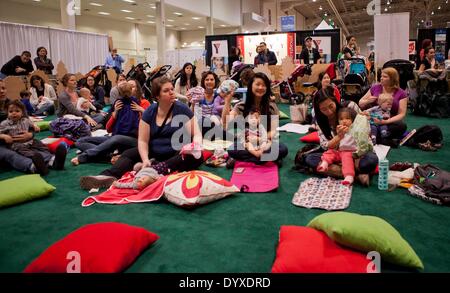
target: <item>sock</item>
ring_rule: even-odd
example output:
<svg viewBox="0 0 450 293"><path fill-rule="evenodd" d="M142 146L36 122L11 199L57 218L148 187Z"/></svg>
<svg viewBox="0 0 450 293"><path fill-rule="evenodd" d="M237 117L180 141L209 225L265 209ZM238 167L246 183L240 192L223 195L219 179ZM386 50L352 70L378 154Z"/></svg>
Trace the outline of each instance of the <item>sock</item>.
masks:
<svg viewBox="0 0 450 293"><path fill-rule="evenodd" d="M351 185L353 182L354 181L354 177L349 175L347 176L345 176L344 180L342 182L343 185Z"/></svg>

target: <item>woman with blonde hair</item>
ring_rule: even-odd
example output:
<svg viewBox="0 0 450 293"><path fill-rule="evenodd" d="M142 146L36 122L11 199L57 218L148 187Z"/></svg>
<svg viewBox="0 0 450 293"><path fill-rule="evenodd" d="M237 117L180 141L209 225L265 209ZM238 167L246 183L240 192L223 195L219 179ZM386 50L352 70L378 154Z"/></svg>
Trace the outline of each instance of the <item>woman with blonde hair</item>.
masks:
<svg viewBox="0 0 450 293"><path fill-rule="evenodd" d="M408 97L407 93L400 88L399 75L396 69L390 67L382 70L380 82L381 83L373 85L363 98L359 101L359 105L362 110L370 108L377 105L379 96L382 94L388 94L393 96L393 102L391 110L391 118L384 120L374 119L375 124L380 125L387 125L388 131L388 135L385 139L377 138L377 142L395 147L397 147L399 142L407 128L406 124L404 122L407 113Z"/></svg>

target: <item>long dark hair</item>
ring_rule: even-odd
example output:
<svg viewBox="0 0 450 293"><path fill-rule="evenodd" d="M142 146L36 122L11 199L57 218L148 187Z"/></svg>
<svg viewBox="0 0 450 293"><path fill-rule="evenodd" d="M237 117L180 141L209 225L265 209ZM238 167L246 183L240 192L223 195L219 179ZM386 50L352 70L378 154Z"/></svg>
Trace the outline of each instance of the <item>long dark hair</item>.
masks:
<svg viewBox="0 0 450 293"><path fill-rule="evenodd" d="M138 80L137 80L133 78L132 78L127 81L127 82L130 81L134 81L136 85L136 91L135 98L140 102L143 97L143 91L141 86Z"/></svg>
<svg viewBox="0 0 450 293"><path fill-rule="evenodd" d="M266 92L263 96L260 103L260 109L257 109L260 111L261 115L265 115L269 118L267 127L267 131L271 131L270 114L270 107L271 87L271 83L268 77L264 73L258 72L250 79L247 90L247 95L245 103L243 112L243 116L246 117L251 111L254 107L255 98L252 89L253 84L257 78L261 79L264 81L266 88Z"/></svg>
<svg viewBox="0 0 450 293"><path fill-rule="evenodd" d="M320 109L320 104L328 99L335 103L336 107L336 114L340 110L341 106L334 95L334 89L331 85L319 91L318 95L315 98L313 104L314 109L317 123L325 137L330 140L332 136L330 124L327 116L322 113ZM336 122L337 120L337 114L336 116Z"/></svg>
<svg viewBox="0 0 450 293"><path fill-rule="evenodd" d="M45 83L43 79L39 76L37 75L33 75L30 80L30 87L35 87L34 85L34 81L37 80L39 80L42 88L45 88Z"/></svg>
<svg viewBox="0 0 450 293"><path fill-rule="evenodd" d="M191 66L192 68L192 73L189 80L190 82L191 87L195 87L198 85L198 81L196 77L195 71L195 67L191 62L190 64L189 62L184 64L181 72L180 81L180 85L182 86L186 86L187 84L187 76L185 72L186 67Z"/></svg>

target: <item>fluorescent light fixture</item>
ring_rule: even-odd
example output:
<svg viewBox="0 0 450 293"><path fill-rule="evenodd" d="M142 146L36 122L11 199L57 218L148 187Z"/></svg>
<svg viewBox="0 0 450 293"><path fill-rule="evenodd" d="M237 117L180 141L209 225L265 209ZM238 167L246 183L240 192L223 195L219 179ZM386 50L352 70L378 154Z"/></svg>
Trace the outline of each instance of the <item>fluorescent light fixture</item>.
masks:
<svg viewBox="0 0 450 293"><path fill-rule="evenodd" d="M125 17L126 19L131 20L135 20L135 18L131 17Z"/></svg>
<svg viewBox="0 0 450 293"><path fill-rule="evenodd" d="M123 10L120 11L127 13L131 13L133 11L123 9Z"/></svg>
<svg viewBox="0 0 450 293"><path fill-rule="evenodd" d="M200 20L200 17L192 17L193 20Z"/></svg>
<svg viewBox="0 0 450 293"><path fill-rule="evenodd" d="M135 1L133 0L123 0L124 2L131 3L135 3Z"/></svg>
<svg viewBox="0 0 450 293"><path fill-rule="evenodd" d="M103 15L110 15L110 13L106 12L98 12L98 14Z"/></svg>
<svg viewBox="0 0 450 293"><path fill-rule="evenodd" d="M95 6L100 7L104 5L99 3L93 2L88 3L93 6Z"/></svg>
<svg viewBox="0 0 450 293"><path fill-rule="evenodd" d="M167 19L167 21L172 22L173 22L175 21L171 19Z"/></svg>
<svg viewBox="0 0 450 293"><path fill-rule="evenodd" d="M323 9L321 5L319 8L319 10L322 10Z"/></svg>
<svg viewBox="0 0 450 293"><path fill-rule="evenodd" d="M156 16L150 15L145 15L150 18L154 18Z"/></svg>
<svg viewBox="0 0 450 293"><path fill-rule="evenodd" d="M183 27L179 28L182 30L186 30L187 29Z"/></svg>
<svg viewBox="0 0 450 293"><path fill-rule="evenodd" d="M205 27L201 26L198 26L199 29L203 29Z"/></svg>
<svg viewBox="0 0 450 293"><path fill-rule="evenodd" d="M226 25L222 24L223 25L219 25L222 27L226 27Z"/></svg>
<svg viewBox="0 0 450 293"><path fill-rule="evenodd" d="M147 21L147 23L152 24L156 23L153 21Z"/></svg>
<svg viewBox="0 0 450 293"><path fill-rule="evenodd" d="M35 2L41 2L41 0L32 0Z"/></svg>
<svg viewBox="0 0 450 293"><path fill-rule="evenodd" d="M170 24L166 24L166 27L172 27L174 26Z"/></svg>
<svg viewBox="0 0 450 293"><path fill-rule="evenodd" d="M179 12L174 12L173 14L177 15L178 16L182 16L183 14Z"/></svg>
<svg viewBox="0 0 450 293"><path fill-rule="evenodd" d="M191 24L187 23L184 23L184 25L189 26Z"/></svg>

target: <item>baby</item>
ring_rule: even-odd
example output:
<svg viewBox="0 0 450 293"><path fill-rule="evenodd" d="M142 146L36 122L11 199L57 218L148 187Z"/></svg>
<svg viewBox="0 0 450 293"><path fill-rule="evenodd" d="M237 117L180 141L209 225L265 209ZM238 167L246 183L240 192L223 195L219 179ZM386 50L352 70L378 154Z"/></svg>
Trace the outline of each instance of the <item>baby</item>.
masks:
<svg viewBox="0 0 450 293"><path fill-rule="evenodd" d="M390 112L392 107L393 102L393 98L391 94L381 93L378 99L378 106L375 106L364 111L370 115L371 135L372 142L376 145L376 140L378 133L383 139L389 135L388 130L388 125L376 125L374 119L383 120L388 120L391 116Z"/></svg>
<svg viewBox="0 0 450 293"><path fill-rule="evenodd" d="M260 119L260 113L257 109L252 109L247 117L248 127L247 124L244 131L241 135L241 142L244 146L246 150L259 159L262 156L263 152L270 148L271 143L268 141L268 137L266 129L262 125Z"/></svg>
<svg viewBox="0 0 450 293"><path fill-rule="evenodd" d="M238 88L239 88L239 84L235 81L230 79L222 82L218 89L218 94L215 98L213 108L213 115L220 117L222 116L222 113L225 102L225 97L229 94L233 92Z"/></svg>
<svg viewBox="0 0 450 293"><path fill-rule="evenodd" d="M142 163L138 163L134 166L134 170L137 171L134 178L133 182L126 182L114 181L113 186L123 189L129 189L142 190L156 181L163 176L158 174L156 170L152 167L141 168Z"/></svg>
<svg viewBox="0 0 450 293"><path fill-rule="evenodd" d="M340 136L341 138L338 149L329 149L325 152L323 154L321 158L321 162L317 168L317 172L324 172L328 170L328 166L336 162L342 162L342 172L344 176L344 181L343 179L342 184L346 185L350 185L354 182L355 170L353 156L352 154L357 150L357 143L351 134L347 131L348 132ZM339 125L338 127L350 129L351 126L356 117L356 113L353 109L349 108L341 108L338 113L338 119Z"/></svg>
<svg viewBox="0 0 450 293"><path fill-rule="evenodd" d="M79 93L81 97L78 99L77 104L77 109L87 114L89 114L90 110L96 111L96 107L92 104L92 97L90 92L89 89L85 88L81 88L83 89L80 89Z"/></svg>

